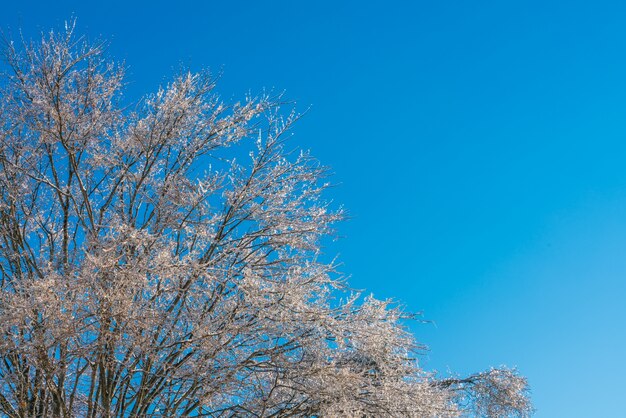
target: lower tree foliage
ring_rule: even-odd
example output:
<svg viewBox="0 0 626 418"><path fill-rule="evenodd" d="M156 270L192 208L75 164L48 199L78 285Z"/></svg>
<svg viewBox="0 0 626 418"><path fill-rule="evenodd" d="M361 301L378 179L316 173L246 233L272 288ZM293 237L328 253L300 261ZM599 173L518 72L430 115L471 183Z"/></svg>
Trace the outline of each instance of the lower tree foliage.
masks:
<svg viewBox="0 0 626 418"><path fill-rule="evenodd" d="M336 272L334 263L323 260L320 242L343 216L323 199L325 171L308 153L287 150L284 139L298 115L280 111L281 98L265 95L226 105L213 93L214 81L208 74L184 74L131 108L122 106L123 69L107 59L101 45L75 38L71 26L63 32L46 34L39 42L6 43L6 69L0 87L0 413L7 417L240 417L377 417L528 416L531 411L525 379L508 369L495 369L464 378L440 378L422 369L417 360L421 348L404 324L407 317L394 303L352 293Z"/></svg>

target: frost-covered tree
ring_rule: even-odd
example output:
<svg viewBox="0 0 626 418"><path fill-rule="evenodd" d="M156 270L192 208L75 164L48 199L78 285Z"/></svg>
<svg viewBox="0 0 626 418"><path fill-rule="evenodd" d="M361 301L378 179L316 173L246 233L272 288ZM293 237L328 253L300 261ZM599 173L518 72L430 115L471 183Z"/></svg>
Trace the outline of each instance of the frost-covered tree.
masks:
<svg viewBox="0 0 626 418"><path fill-rule="evenodd" d="M154 416L269 417L305 416L328 417L370 417L527 416L530 412L526 381L511 370L497 369L463 378L440 378L422 369L417 360L421 348L404 325L406 316L392 302L361 297L350 291L321 253L320 241L343 216L323 199L325 171L308 153L289 151L284 139L298 115L279 110L280 98L265 95L226 105L214 94L214 80L207 74L184 74L133 106L122 105L123 69L106 58L102 47L74 37L71 25L64 32L45 35L39 42L6 43L0 107L0 413L7 417L150 417Z"/></svg>

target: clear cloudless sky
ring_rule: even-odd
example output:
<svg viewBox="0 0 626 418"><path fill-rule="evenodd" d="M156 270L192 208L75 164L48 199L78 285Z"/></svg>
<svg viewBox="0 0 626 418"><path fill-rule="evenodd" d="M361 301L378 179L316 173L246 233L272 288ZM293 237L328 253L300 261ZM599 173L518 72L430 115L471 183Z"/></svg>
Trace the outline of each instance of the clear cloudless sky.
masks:
<svg viewBox="0 0 626 418"><path fill-rule="evenodd" d="M129 97L133 99L165 82L180 66L224 72L217 90L226 100L272 87L310 111L295 128L294 143L308 149L335 172L332 199L345 205L353 218L339 227L341 238L328 249L339 253L354 288L365 288L379 297L393 297L434 323L412 325L417 337L431 348L422 360L426 368L465 374L504 364L516 367L529 378L538 417L626 417L626 323L626 2L614 1L338 1L114 1L4 1L0 13L0 27L32 37L77 16L79 33L111 40L110 54L128 65Z"/></svg>

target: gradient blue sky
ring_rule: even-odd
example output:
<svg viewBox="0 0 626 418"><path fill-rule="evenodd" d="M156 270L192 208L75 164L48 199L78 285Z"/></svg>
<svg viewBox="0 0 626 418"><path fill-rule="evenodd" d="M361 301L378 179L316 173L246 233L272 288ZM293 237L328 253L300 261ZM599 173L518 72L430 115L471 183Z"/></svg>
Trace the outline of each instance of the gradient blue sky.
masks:
<svg viewBox="0 0 626 418"><path fill-rule="evenodd" d="M110 54L127 62L130 99L154 89L182 65L224 72L218 89L226 99L268 88L284 89L303 111L312 104L311 111L295 128L295 141L333 168L338 186L331 194L348 208L354 218L340 227L341 238L330 250L339 252L354 287L368 289L380 297L394 297L435 323L413 326L418 338L432 348L423 361L428 368L468 373L503 364L515 366L530 379L538 417L623 417L626 388L626 303L626 3L601 1L352 1L308 1L196 1L4 2L0 16L0 28L22 28L27 37L61 24L74 14L81 32L111 40Z"/></svg>

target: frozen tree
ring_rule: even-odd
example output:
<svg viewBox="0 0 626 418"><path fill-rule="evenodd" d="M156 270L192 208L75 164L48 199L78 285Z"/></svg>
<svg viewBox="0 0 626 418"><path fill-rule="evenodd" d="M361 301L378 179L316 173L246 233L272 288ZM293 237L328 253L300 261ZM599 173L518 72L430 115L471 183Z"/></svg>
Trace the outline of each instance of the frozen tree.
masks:
<svg viewBox="0 0 626 418"><path fill-rule="evenodd" d="M417 361L421 349L405 326L407 316L393 303L352 293L321 252L320 242L343 215L323 199L325 171L308 153L290 150L284 139L298 115L280 110L281 99L267 94L226 105L214 94L214 80L207 74L184 73L134 106L122 105L123 68L106 59L102 46L74 37L71 24L65 31L49 33L36 42L6 42L0 104L0 413L7 417L149 417L153 416L270 417L306 416L329 417L370 417L527 416L531 412L525 379L506 369L496 369L464 378L440 378L422 369Z"/></svg>

